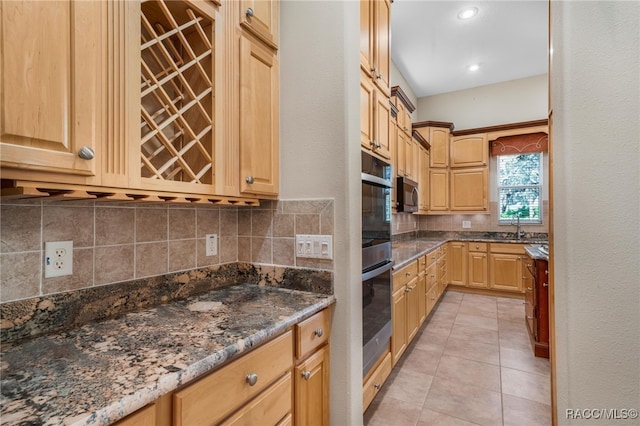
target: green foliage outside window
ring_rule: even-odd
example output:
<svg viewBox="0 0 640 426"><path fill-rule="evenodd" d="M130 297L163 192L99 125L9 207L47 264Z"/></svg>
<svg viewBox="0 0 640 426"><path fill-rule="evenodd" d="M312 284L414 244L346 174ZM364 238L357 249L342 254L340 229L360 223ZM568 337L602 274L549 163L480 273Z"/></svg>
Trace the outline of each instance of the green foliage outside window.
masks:
<svg viewBox="0 0 640 426"><path fill-rule="evenodd" d="M499 221L508 222L515 221L518 216L521 222L541 223L540 205L541 185L541 169L542 157L540 153L498 156Z"/></svg>

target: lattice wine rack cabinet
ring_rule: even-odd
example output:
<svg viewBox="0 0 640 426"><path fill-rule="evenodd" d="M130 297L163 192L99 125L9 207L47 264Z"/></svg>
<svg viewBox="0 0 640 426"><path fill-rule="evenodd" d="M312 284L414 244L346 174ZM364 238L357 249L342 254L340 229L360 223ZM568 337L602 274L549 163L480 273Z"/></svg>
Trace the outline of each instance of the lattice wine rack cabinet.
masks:
<svg viewBox="0 0 640 426"><path fill-rule="evenodd" d="M213 15L209 16L186 1L166 0L156 0L141 3L141 115L140 172L143 187L181 191L214 193L214 129L216 125L214 106L215 89L214 84L214 33L215 23Z"/></svg>

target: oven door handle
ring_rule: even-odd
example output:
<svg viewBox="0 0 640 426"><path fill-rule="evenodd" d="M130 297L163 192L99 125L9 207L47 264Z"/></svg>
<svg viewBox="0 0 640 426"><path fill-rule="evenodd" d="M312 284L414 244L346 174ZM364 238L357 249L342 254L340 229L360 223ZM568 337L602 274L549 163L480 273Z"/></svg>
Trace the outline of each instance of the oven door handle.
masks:
<svg viewBox="0 0 640 426"><path fill-rule="evenodd" d="M380 267L362 274L362 281L366 281L387 271L391 269L392 269L393 265L394 265L394 261L388 261L390 262L386 263Z"/></svg>
<svg viewBox="0 0 640 426"><path fill-rule="evenodd" d="M386 188L392 188L392 182L389 180L384 179L376 176L365 173L361 173L361 178L362 182L364 182L378 186Z"/></svg>

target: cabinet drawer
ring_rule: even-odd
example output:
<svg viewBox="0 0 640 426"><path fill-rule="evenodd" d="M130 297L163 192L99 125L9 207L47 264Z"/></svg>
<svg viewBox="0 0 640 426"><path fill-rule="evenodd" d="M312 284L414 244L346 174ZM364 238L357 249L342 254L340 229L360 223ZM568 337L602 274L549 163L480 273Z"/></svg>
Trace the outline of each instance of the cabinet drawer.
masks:
<svg viewBox="0 0 640 426"><path fill-rule="evenodd" d="M405 285L412 280L417 277L418 266L416 260L408 265L393 273L393 292Z"/></svg>
<svg viewBox="0 0 640 426"><path fill-rule="evenodd" d="M524 249L525 245L517 243L490 243L490 251L493 253L500 253L513 254L524 255L525 251Z"/></svg>
<svg viewBox="0 0 640 426"><path fill-rule="evenodd" d="M293 364L293 333L289 331L281 336L274 339L237 360L174 394L173 400L175 425L182 426L209 425L218 422L266 388L277 378L284 374ZM254 385L248 384L248 376L254 374L258 377Z"/></svg>
<svg viewBox="0 0 640 426"><path fill-rule="evenodd" d="M369 405L379 391L382 385L390 374L392 367L391 353L388 352L381 363L370 377L365 383L363 387L363 410L366 410Z"/></svg>
<svg viewBox="0 0 640 426"><path fill-rule="evenodd" d="M488 244L487 243L477 242L469 242L468 245L468 251L473 252L487 252L487 248Z"/></svg>
<svg viewBox="0 0 640 426"><path fill-rule="evenodd" d="M292 380L291 373L288 373L274 384L228 419L221 424L225 426L259 425L275 425L291 412L292 402Z"/></svg>
<svg viewBox="0 0 640 426"><path fill-rule="evenodd" d="M425 255L427 260L427 268L436 262L436 261L438 257L438 249L434 249L434 250Z"/></svg>
<svg viewBox="0 0 640 426"><path fill-rule="evenodd" d="M330 314L329 309L324 309L311 317L303 321L295 326L296 330L296 356L298 360L305 358L308 355L329 340L330 322Z"/></svg>

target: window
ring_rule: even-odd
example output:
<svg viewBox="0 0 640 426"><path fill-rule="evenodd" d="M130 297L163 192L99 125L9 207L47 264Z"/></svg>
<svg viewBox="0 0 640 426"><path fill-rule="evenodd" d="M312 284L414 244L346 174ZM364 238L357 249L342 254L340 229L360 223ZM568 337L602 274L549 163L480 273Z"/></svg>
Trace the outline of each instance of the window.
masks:
<svg viewBox="0 0 640 426"><path fill-rule="evenodd" d="M542 223L540 195L542 190L542 153L530 153L532 154L502 155L497 157L498 173L499 223L512 223L518 216L522 223Z"/></svg>

